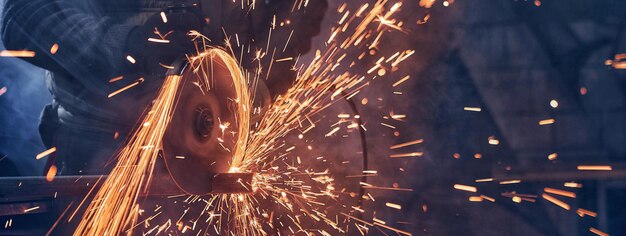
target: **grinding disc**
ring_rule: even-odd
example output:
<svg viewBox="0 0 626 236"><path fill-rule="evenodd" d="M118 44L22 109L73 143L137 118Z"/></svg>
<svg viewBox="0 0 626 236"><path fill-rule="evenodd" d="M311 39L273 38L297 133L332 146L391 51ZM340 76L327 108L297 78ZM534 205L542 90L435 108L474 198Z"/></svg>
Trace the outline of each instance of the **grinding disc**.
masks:
<svg viewBox="0 0 626 236"><path fill-rule="evenodd" d="M211 191L211 183L215 174L228 173L237 141L238 121L237 123L236 106L237 94L231 73L221 58L217 57L210 57L202 60L196 60L187 65L180 74L183 80L178 92L176 105L172 118L162 141L163 156L167 167L173 179L182 190L191 194L204 194ZM197 63L206 63L201 65Z"/></svg>

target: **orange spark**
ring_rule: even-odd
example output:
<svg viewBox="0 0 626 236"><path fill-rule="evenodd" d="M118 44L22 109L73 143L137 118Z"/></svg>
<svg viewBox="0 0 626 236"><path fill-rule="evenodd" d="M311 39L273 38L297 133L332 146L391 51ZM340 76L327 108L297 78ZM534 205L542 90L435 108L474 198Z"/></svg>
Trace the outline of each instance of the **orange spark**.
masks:
<svg viewBox="0 0 626 236"><path fill-rule="evenodd" d="M36 154L36 159L38 160L53 153L57 151L56 147L53 147L49 149L42 152L37 155Z"/></svg>
<svg viewBox="0 0 626 236"><path fill-rule="evenodd" d="M136 59L130 55L129 54L126 58L130 63L134 64L136 63Z"/></svg>
<svg viewBox="0 0 626 236"><path fill-rule="evenodd" d="M521 180L509 180L505 181L500 181L501 186L502 185L511 184L516 184L521 182Z"/></svg>
<svg viewBox="0 0 626 236"><path fill-rule="evenodd" d="M401 208L401 205L393 203L387 202L385 205L388 207L396 209L401 210L402 206Z"/></svg>
<svg viewBox="0 0 626 236"><path fill-rule="evenodd" d="M140 79L124 87L113 92L108 95L108 98L110 98L122 92L135 86L139 84L144 80L142 79Z"/></svg>
<svg viewBox="0 0 626 236"><path fill-rule="evenodd" d="M59 45L55 43L55 45L54 43L50 49L50 53L53 55L56 54L59 48Z"/></svg>
<svg viewBox="0 0 626 236"><path fill-rule="evenodd" d="M464 107L464 110L467 111L480 112L482 109L479 107Z"/></svg>
<svg viewBox="0 0 626 236"><path fill-rule="evenodd" d="M488 143L491 145L499 145L500 141L494 137L492 136L491 135L488 139Z"/></svg>
<svg viewBox="0 0 626 236"><path fill-rule="evenodd" d="M487 178L483 179L476 179L475 182L491 182L495 179L493 178Z"/></svg>
<svg viewBox="0 0 626 236"><path fill-rule="evenodd" d="M423 143L424 140L422 139L418 139L416 140L399 144L394 145L389 148L391 149L396 149L413 145Z"/></svg>
<svg viewBox="0 0 626 236"><path fill-rule="evenodd" d="M578 167L577 165L577 170L588 171L610 171L612 170L612 166L606 165L579 165Z"/></svg>
<svg viewBox="0 0 626 236"><path fill-rule="evenodd" d="M26 213L39 209L40 209L40 206L34 206L36 207L32 207L24 210L23 212Z"/></svg>
<svg viewBox="0 0 626 236"><path fill-rule="evenodd" d="M557 159L558 155L557 153L553 153L548 155L548 160L553 160Z"/></svg>
<svg viewBox="0 0 626 236"><path fill-rule="evenodd" d="M609 234L605 233L604 232L592 227L591 228L590 226L589 231L600 236L609 236Z"/></svg>
<svg viewBox="0 0 626 236"><path fill-rule="evenodd" d="M34 51L22 50L3 50L1 51L0 52L0 57L13 57L30 58L35 57L35 53Z"/></svg>
<svg viewBox="0 0 626 236"><path fill-rule="evenodd" d="M565 188L566 187L575 188L582 188L583 185L579 183L573 182L568 182L564 183Z"/></svg>
<svg viewBox="0 0 626 236"><path fill-rule="evenodd" d="M163 23L167 23L168 21L168 19L165 13L166 12L160 12L160 15L162 19Z"/></svg>
<svg viewBox="0 0 626 236"><path fill-rule="evenodd" d="M541 120L537 123L542 126L544 125L548 125L553 124L555 123L555 119L552 118L548 119Z"/></svg>
<svg viewBox="0 0 626 236"><path fill-rule="evenodd" d="M431 8L436 1L434 0L420 0L419 2L419 6L426 8Z"/></svg>
<svg viewBox="0 0 626 236"><path fill-rule="evenodd" d="M480 196L470 196L468 200L471 202L482 202L484 199Z"/></svg>
<svg viewBox="0 0 626 236"><path fill-rule="evenodd" d="M46 174L46 181L48 182L52 182L57 173L57 167L55 165L51 165L47 173Z"/></svg>
<svg viewBox="0 0 626 236"><path fill-rule="evenodd" d="M495 199L487 196L485 195L480 195L480 197L486 200L493 202L495 202Z"/></svg>
<svg viewBox="0 0 626 236"><path fill-rule="evenodd" d="M148 41L156 43L166 44L170 43L170 40L164 39L148 38Z"/></svg>
<svg viewBox="0 0 626 236"><path fill-rule="evenodd" d="M572 192L551 188L546 187L544 190L545 192L559 195L572 198L576 198L576 194Z"/></svg>
<svg viewBox="0 0 626 236"><path fill-rule="evenodd" d="M598 214L595 212L587 210L582 208L578 208L576 212L580 217L584 217L586 215L593 217L596 217Z"/></svg>
<svg viewBox="0 0 626 236"><path fill-rule="evenodd" d="M289 61L293 60L293 57L286 57L288 58L276 59L275 62L280 62Z"/></svg>
<svg viewBox="0 0 626 236"><path fill-rule="evenodd" d="M473 186L464 185L460 184L455 184L453 187L458 190L466 191L471 192L477 192L477 188Z"/></svg>
<svg viewBox="0 0 626 236"><path fill-rule="evenodd" d="M112 83L123 79L125 77L121 76L120 76L113 78L109 80L109 83Z"/></svg>
<svg viewBox="0 0 626 236"><path fill-rule="evenodd" d="M570 210L570 205L564 202L559 200L552 196L544 193L544 194L540 195L543 196L541 197L547 200L560 207L561 207L566 210Z"/></svg>
<svg viewBox="0 0 626 236"><path fill-rule="evenodd" d="M423 156L423 152L414 152L410 153L396 154L392 154L388 157L392 158L396 158L409 157L419 157Z"/></svg>

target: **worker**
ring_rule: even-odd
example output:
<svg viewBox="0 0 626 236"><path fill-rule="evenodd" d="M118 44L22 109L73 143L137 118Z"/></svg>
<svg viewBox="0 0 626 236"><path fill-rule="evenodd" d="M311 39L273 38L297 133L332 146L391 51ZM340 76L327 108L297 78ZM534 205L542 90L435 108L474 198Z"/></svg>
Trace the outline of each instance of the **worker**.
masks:
<svg viewBox="0 0 626 236"><path fill-rule="evenodd" d="M6 48L10 50L30 50L35 52L35 56L24 60L47 70L46 83L53 96L53 101L43 109L39 126L42 141L47 148L56 147L56 152L49 156L48 163L57 167L59 175L105 174L114 166L109 161L122 144L151 102L162 83L167 66L177 58L196 51L193 40L188 33L192 30L212 33L208 37L218 46L222 46L227 37L222 33L241 36L241 41L259 45L272 40L267 38L273 18L287 19L292 28L300 30L298 38L290 40L288 47L281 56L297 56L309 50L312 37L319 33L320 24L327 6L326 0L306 1L307 6L292 12L294 4L305 4L292 1L272 0L257 1L253 11L243 10L230 0L201 0L200 4L223 7L214 15L203 15L199 10L177 10L171 6L194 6L190 2L170 0L6 0L4 8L1 34ZM269 92L274 96L285 91L294 79L295 73L288 63L273 66L274 73L268 75ZM113 93L137 81L142 83L112 97ZM147 38L157 38L164 35L171 42L166 44L151 41ZM289 32L276 29L276 37L286 39ZM165 12L166 21L160 12ZM243 63L246 68L252 63Z"/></svg>

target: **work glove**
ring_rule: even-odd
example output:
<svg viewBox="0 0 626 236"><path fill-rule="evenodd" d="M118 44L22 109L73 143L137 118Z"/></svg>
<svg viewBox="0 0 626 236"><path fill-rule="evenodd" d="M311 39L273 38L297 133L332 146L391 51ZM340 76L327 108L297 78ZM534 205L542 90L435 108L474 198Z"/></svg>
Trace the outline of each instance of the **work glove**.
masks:
<svg viewBox="0 0 626 236"><path fill-rule="evenodd" d="M201 27L201 19L193 11L180 12L158 13L150 17L144 25L137 27L131 31L126 44L128 55L127 59L132 71L140 72L149 75L163 75L171 64L178 58L182 58L187 54L191 54L196 53L196 48L194 42L194 36L190 35L191 30L200 31Z"/></svg>

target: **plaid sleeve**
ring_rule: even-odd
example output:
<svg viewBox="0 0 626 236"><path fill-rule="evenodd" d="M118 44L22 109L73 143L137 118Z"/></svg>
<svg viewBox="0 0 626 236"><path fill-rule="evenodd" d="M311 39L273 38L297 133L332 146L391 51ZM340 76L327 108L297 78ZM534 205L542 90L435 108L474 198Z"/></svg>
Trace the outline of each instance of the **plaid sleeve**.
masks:
<svg viewBox="0 0 626 236"><path fill-rule="evenodd" d="M35 50L36 56L32 58L23 58L33 64L57 73L66 73L76 78L93 91L102 91L102 86L106 86L109 78L123 74L129 67L124 54L124 49L129 33L136 26L130 25L116 24L110 19L76 6L67 0L7 0L4 8L1 34L6 48L12 50ZM51 54L51 49L54 44L58 44L58 50L55 54Z"/></svg>

